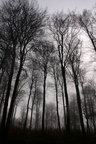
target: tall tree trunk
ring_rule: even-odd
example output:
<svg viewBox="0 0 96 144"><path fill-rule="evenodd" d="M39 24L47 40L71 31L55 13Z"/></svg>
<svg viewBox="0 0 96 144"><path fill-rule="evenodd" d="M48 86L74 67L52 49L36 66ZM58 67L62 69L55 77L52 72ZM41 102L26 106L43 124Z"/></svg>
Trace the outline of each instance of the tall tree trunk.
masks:
<svg viewBox="0 0 96 144"><path fill-rule="evenodd" d="M4 96L3 94L0 102L0 116L1 118L2 109L4 100Z"/></svg>
<svg viewBox="0 0 96 144"><path fill-rule="evenodd" d="M64 117L65 128L66 130L66 112L65 105L64 94L63 87L63 83L61 87L62 95L63 107L64 115L63 113Z"/></svg>
<svg viewBox="0 0 96 144"><path fill-rule="evenodd" d="M74 81L76 92L77 98L77 102L79 113L80 121L83 134L85 134L85 130L84 125L83 117L81 105L80 93L78 85L78 79L73 66L72 64L72 69L74 77Z"/></svg>
<svg viewBox="0 0 96 144"><path fill-rule="evenodd" d="M45 121L45 103L46 89L46 84L47 72L47 68L44 68L44 78L43 91L43 104L42 117L42 133L44 130L45 126L44 123L45 125L44 119Z"/></svg>
<svg viewBox="0 0 96 144"><path fill-rule="evenodd" d="M12 123L14 126L15 120L15 118L17 110L18 105L15 105L14 111L13 114Z"/></svg>
<svg viewBox="0 0 96 144"><path fill-rule="evenodd" d="M32 128L32 124L33 112L34 105L36 94L36 88L34 94L32 101L31 112L30 124L30 128L29 126L30 130Z"/></svg>
<svg viewBox="0 0 96 144"><path fill-rule="evenodd" d="M33 75L32 78L30 89L28 100L27 104L27 108L25 120L24 125L24 129L26 129L27 121L29 109L29 105L32 92L33 84Z"/></svg>
<svg viewBox="0 0 96 144"><path fill-rule="evenodd" d="M0 104L0 115L1 117L1 112L3 107L5 98L6 89L6 85L5 83L3 91L2 96L0 94L1 99Z"/></svg>
<svg viewBox="0 0 96 144"><path fill-rule="evenodd" d="M11 69L8 82L7 88L6 92L4 105L2 117L1 124L2 137L5 137L4 135L6 135L5 129L6 121L7 114L8 106L9 98L11 89L11 85L14 71L15 61L15 51L14 54L12 62ZM7 138L5 138L5 139L6 139Z"/></svg>
<svg viewBox="0 0 96 144"><path fill-rule="evenodd" d="M0 76L0 84L1 84L4 72L3 73L3 69L2 72Z"/></svg>
<svg viewBox="0 0 96 144"><path fill-rule="evenodd" d="M55 72L54 73L54 77L55 85L56 97L56 109L57 113L58 125L59 130L61 130L60 120L59 113L58 100L58 90L57 81L59 80L57 80Z"/></svg>
<svg viewBox="0 0 96 144"><path fill-rule="evenodd" d="M66 71L65 66L63 67L62 65L62 74L64 82L64 90L65 94L66 106L66 111L67 109L66 116L66 130L69 134L70 130L70 115L69 102L68 93L67 89L66 76Z"/></svg>
<svg viewBox="0 0 96 144"><path fill-rule="evenodd" d="M38 130L39 124L39 113L38 102L36 102L36 113L35 126L35 130Z"/></svg>
<svg viewBox="0 0 96 144"><path fill-rule="evenodd" d="M64 85L62 80L62 84L59 80L60 88L61 86L62 98L63 105L63 109L64 115L63 113L64 121L64 126L66 130L66 109L64 97Z"/></svg>
<svg viewBox="0 0 96 144"><path fill-rule="evenodd" d="M8 132L11 122L14 109L14 105L15 103L17 90L19 82L19 80L22 69L23 65L21 60L19 68L16 79L13 92L11 101L9 109L9 111L6 124L6 134Z"/></svg>
<svg viewBox="0 0 96 144"><path fill-rule="evenodd" d="M94 132L96 132L96 128L95 121L94 119L92 122L94 130Z"/></svg>
<svg viewBox="0 0 96 144"><path fill-rule="evenodd" d="M81 80L81 85L84 98L84 104L86 116L87 129L88 134L90 131L89 121L88 116L87 108L86 101L86 95L84 91L83 82Z"/></svg>

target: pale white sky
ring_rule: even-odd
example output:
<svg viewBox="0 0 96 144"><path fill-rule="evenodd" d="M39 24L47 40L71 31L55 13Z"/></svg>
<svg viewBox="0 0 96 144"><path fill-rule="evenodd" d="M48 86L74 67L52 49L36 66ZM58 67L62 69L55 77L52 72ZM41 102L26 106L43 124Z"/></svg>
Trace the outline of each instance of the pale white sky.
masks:
<svg viewBox="0 0 96 144"><path fill-rule="evenodd" d="M57 11L57 10L61 11L62 9L65 13L66 12L69 10L75 10L76 8L76 12L82 12L83 9L92 9L92 7L96 4L96 0L37 0L41 8L46 8L47 6L49 13L52 13Z"/></svg>

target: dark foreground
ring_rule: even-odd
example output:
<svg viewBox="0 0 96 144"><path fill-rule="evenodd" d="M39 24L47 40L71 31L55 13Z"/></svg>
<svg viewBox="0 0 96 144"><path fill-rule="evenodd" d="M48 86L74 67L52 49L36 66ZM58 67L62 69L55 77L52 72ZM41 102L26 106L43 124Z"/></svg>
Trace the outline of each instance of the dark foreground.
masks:
<svg viewBox="0 0 96 144"><path fill-rule="evenodd" d="M81 135L83 134L77 131L73 132L71 132L70 135L66 134L64 131L60 132L55 130L53 131L47 131L43 133L40 131L33 131L27 130L24 132L23 130L16 128L14 129L12 129L9 134L9 139L7 140L7 144L96 144L96 136L95 134L85 135L87 136Z"/></svg>

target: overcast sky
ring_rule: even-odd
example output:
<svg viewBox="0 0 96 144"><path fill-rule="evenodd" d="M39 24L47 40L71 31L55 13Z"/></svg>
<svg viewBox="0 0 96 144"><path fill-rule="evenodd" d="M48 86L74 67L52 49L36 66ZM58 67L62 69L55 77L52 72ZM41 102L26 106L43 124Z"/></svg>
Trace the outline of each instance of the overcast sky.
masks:
<svg viewBox="0 0 96 144"><path fill-rule="evenodd" d="M39 2L40 7L45 8L47 7L50 14L51 13L58 11L57 10L61 11L62 9L65 13L66 12L69 10L75 10L76 8L76 12L82 12L83 9L90 9L96 4L96 0L38 0L38 4Z"/></svg>

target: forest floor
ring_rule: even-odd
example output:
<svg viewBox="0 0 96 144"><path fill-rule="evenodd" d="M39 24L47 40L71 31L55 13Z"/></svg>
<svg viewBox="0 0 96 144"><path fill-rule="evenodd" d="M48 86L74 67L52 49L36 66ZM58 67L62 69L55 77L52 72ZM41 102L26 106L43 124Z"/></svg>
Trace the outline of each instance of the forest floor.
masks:
<svg viewBox="0 0 96 144"><path fill-rule="evenodd" d="M96 144L96 134L92 134L88 135L85 136L81 133L77 131L71 132L70 135L66 134L66 132L62 131L63 132L58 132L60 131L54 130L55 131L48 130L43 133L40 131L35 131L27 130L25 131L21 129L17 128L12 128L14 129L11 129L9 134L9 138L7 142L7 144Z"/></svg>

